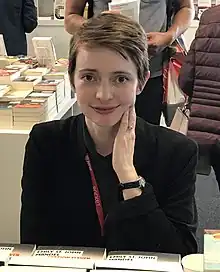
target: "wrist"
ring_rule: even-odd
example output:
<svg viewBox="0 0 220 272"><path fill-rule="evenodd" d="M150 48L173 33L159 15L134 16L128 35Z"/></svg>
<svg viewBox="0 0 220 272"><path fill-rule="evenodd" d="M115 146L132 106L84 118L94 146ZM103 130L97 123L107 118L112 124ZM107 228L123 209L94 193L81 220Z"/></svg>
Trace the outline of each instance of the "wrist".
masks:
<svg viewBox="0 0 220 272"><path fill-rule="evenodd" d="M166 34L168 38L167 37L168 43L168 45L170 45L175 41L177 37L176 32L177 34L177 31L171 28L166 32Z"/></svg>
<svg viewBox="0 0 220 272"><path fill-rule="evenodd" d="M121 173L117 173L118 178L120 182L121 183L125 183L134 181L138 180L139 177L137 173L135 168L134 167L130 167L132 168L125 169L121 171L119 172Z"/></svg>

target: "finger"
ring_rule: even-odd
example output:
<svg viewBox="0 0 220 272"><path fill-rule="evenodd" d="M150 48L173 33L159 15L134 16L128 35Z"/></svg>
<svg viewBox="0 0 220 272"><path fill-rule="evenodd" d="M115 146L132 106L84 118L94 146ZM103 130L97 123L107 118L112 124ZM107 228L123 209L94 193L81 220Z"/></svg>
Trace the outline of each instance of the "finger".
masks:
<svg viewBox="0 0 220 272"><path fill-rule="evenodd" d="M135 108L133 105L130 109L129 113L128 128L130 130L135 130L136 122L136 117Z"/></svg>
<svg viewBox="0 0 220 272"><path fill-rule="evenodd" d="M120 10L106 10L108 11L103 11L102 14L120 14Z"/></svg>
<svg viewBox="0 0 220 272"><path fill-rule="evenodd" d="M127 131L128 127L129 114L129 110L128 110L123 114L120 124L119 129L119 133L125 133Z"/></svg>

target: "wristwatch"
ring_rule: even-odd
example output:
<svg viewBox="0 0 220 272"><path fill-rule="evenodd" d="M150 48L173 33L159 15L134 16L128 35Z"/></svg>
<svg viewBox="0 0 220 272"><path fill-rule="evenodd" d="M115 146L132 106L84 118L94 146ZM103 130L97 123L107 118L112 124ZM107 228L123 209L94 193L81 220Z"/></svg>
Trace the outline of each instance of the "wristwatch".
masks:
<svg viewBox="0 0 220 272"><path fill-rule="evenodd" d="M121 190L130 189L137 188L143 190L145 188L146 182L144 178L140 176L137 180L125 183L121 183L120 182L119 187Z"/></svg>

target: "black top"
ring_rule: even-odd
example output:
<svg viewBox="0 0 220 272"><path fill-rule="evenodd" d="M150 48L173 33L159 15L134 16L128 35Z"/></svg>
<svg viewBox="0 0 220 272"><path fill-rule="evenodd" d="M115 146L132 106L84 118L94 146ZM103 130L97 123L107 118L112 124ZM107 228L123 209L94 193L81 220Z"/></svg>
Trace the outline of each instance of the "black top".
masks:
<svg viewBox="0 0 220 272"><path fill-rule="evenodd" d="M105 247L110 250L132 250L177 253L184 255L198 251L195 236L197 221L197 215L194 198L196 174L195 169L197 162L197 146L193 141L180 134L165 128L151 125L141 119L137 118L134 163L137 173L142 176L148 181L145 190L142 195L125 201L119 193L117 177L112 168L111 156L103 157L97 154L92 140L85 126L83 114L69 119L35 125L31 133L26 148L22 186L21 235L21 243L35 243L39 245L61 245ZM105 213L109 215L105 219L105 238L101 237L100 227L95 207L91 178L85 159L85 155L88 151L91 156L92 164L100 190Z"/></svg>

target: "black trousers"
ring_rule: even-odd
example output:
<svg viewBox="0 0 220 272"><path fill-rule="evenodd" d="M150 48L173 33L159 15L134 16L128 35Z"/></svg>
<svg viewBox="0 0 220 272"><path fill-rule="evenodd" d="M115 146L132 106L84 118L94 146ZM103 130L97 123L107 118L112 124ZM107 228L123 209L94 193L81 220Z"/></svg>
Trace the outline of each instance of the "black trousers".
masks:
<svg viewBox="0 0 220 272"><path fill-rule="evenodd" d="M141 94L137 96L135 108L136 108L136 115L142 118L146 121L153 124L159 125L160 123L160 119L163 106L163 76L158 76L160 77L150 78L146 84Z"/></svg>

